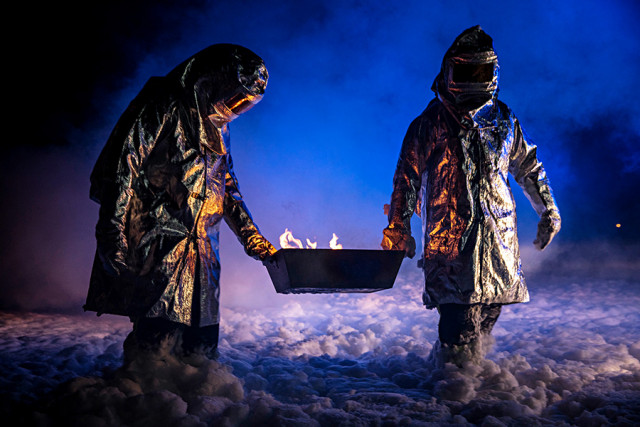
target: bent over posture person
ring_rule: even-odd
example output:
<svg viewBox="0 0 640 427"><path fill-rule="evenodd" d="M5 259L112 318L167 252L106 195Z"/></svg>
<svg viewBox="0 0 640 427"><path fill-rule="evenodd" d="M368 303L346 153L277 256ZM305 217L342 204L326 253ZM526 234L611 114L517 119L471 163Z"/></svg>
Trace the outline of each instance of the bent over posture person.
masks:
<svg viewBox="0 0 640 427"><path fill-rule="evenodd" d="M432 86L436 96L410 126L403 142L394 178L394 187L388 215L389 225L383 232L382 248L404 250L409 257L414 257L416 244L411 234L410 220L414 212L421 214L423 225L423 267L425 279L423 302L428 309L437 308L440 314L438 350L444 355L444 360L460 364L468 355L472 355L481 334L490 334L503 305L529 301L529 296L521 268L516 228L515 206L508 179L511 173L541 217L534 245L540 250L546 247L560 228L560 217L544 168L537 158L536 149L524 132L519 121L507 105L497 99L499 67L492 39L478 25L459 35L444 56L441 69Z"/></svg>
<svg viewBox="0 0 640 427"><path fill-rule="evenodd" d="M269 75L261 58L246 48L229 44L211 45L188 59L165 76L151 78L120 118L97 161L91 176L91 198L101 205L96 230L97 248L85 310L129 316L134 324L134 329L125 342L125 361L140 347L147 348L170 338L177 344L176 351L189 353L199 349L211 356L215 355L218 341L220 266L218 249L220 221L224 218L249 255L262 260L276 251L254 223L240 193L229 149L229 122L253 106L263 97Z"/></svg>

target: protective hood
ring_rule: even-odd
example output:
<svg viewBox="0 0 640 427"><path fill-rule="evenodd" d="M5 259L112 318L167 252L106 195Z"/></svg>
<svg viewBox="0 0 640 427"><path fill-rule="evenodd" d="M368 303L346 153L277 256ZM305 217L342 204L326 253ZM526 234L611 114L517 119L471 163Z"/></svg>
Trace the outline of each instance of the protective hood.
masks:
<svg viewBox="0 0 640 427"><path fill-rule="evenodd" d="M499 67L496 53L493 48L493 39L483 31L481 27L477 25L466 30L459 35L447 51L443 59L440 72L435 79L432 88L441 100L458 111L470 111L476 109L497 96L498 91Z"/></svg>
<svg viewBox="0 0 640 427"><path fill-rule="evenodd" d="M262 59L252 51L242 46L231 44L214 44L195 54L177 66L164 77L151 77L146 85L131 103L116 125L92 172L91 179L91 198L100 204L104 196L105 187L112 185L123 144L129 136L130 131L145 109L150 105L165 105L178 102L186 118L185 128L190 132L190 139L198 142L218 155L224 155L227 151L223 134L228 132L227 124L261 100L267 85L268 73Z"/></svg>
<svg viewBox="0 0 640 427"><path fill-rule="evenodd" d="M239 45L227 44L215 44L197 53L172 70L166 77L169 81L176 82L180 86L186 98L185 102L192 107L196 107L202 117L207 117L219 124L228 123L260 101L267 86L268 73L262 59L252 51Z"/></svg>

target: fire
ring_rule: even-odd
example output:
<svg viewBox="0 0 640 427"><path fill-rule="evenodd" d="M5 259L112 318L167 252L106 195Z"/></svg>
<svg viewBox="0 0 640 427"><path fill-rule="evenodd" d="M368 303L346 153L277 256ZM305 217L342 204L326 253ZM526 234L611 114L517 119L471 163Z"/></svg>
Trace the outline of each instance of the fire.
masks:
<svg viewBox="0 0 640 427"><path fill-rule="evenodd" d="M293 249L298 248L302 249L303 247L301 240L293 238L292 232L285 228L285 232L281 235L279 239L281 248L291 248Z"/></svg>
<svg viewBox="0 0 640 427"><path fill-rule="evenodd" d="M338 238L335 233L333 233L333 237L330 242L330 248L333 249L342 249L342 244L338 244L337 242Z"/></svg>
<svg viewBox="0 0 640 427"><path fill-rule="evenodd" d="M294 238L291 231L285 228L285 232L281 235L279 239L281 248L286 249L303 249L303 244L301 240ZM331 249L342 249L342 245L337 243L338 237L334 232L333 237L330 242L329 245ZM317 249L317 242L311 242L307 237L306 242L306 249Z"/></svg>

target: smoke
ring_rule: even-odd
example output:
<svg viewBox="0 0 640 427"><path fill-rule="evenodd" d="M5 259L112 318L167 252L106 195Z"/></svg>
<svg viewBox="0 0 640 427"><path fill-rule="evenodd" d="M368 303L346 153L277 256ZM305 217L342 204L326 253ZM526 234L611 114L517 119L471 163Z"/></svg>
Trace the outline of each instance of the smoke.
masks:
<svg viewBox="0 0 640 427"><path fill-rule="evenodd" d="M2 182L3 207L0 217L0 232L5 240L0 252L0 263L3 273L3 280L0 289L0 307L4 309L35 310L63 310L77 312L83 301L89 276L95 245L92 241L97 209L97 205L88 199L90 167L83 154L71 152L61 148L52 147L47 149L23 148L0 160L0 166L11 180Z"/></svg>
<svg viewBox="0 0 640 427"><path fill-rule="evenodd" d="M6 153L0 158L1 254L0 309L20 311L0 314L0 380L3 415L43 423L74 418L81 424L220 423L321 425L390 423L591 425L640 423L640 339L638 335L638 235L638 99L629 95L629 85L638 74L637 6L631 2L564 2L553 5L500 2L489 8L476 2L406 2L400 7L349 2L302 3L298 2L199 2L190 7L158 1L64 10L60 7L21 14L31 18L21 26L39 42L9 46L12 77ZM222 234L222 329L220 362L166 360L134 373L119 373L122 341L131 327L125 318L19 313L31 310L77 314L84 300L94 248L93 233L98 207L88 199L88 175L118 116L151 75L163 75L182 60L213 42L244 44L263 57L272 76L263 102L232 124L232 154L245 199L262 231L274 243L286 227L298 235L325 242L335 231L346 248L377 248L385 222L381 206L388 202L396 159L406 128L432 98L429 88L445 51L458 32L479 23L494 39L501 63L501 99L510 105L537 144L563 214L563 230L545 253L530 250L537 218L515 187L524 268L529 280L532 302L506 308L495 329L495 347L479 365L434 367L428 358L437 334L437 315L420 306L421 278L408 260L393 291L369 295L275 295L264 267L248 259L225 227ZM220 385L205 390L203 383ZM421 225L414 219L415 236Z"/></svg>
<svg viewBox="0 0 640 427"><path fill-rule="evenodd" d="M252 2L198 2L187 8L168 2L141 2L133 6L116 3L70 11L56 7L24 24L43 41L35 46L11 46L22 69L17 75L18 102L12 112L10 147L1 160L0 195L3 199L0 308L20 310L79 310L85 295L93 252L93 227L97 219L97 206L88 200L88 175L117 118L151 75L163 75L182 60L213 42L232 42L248 46L264 58L271 76L264 101L231 125L232 152L243 195L263 233L274 243L285 229L324 242L335 232L346 248L377 248L386 219L381 206L389 201L396 159L405 130L433 96L429 89L447 47L461 30L480 23L494 39L501 63L501 98L513 108L538 146L563 214L563 229L554 244L577 257L591 255L609 242L633 243L638 238L637 199L632 195L640 182L637 167L637 98L619 96L628 93L628 81L638 74L635 5L623 2L576 7L571 2L554 5L499 3L490 8L471 2L409 2L401 7L345 2L326 2L303 6L294 1L272 3ZM270 287L264 268L245 257L241 249L223 225L223 299L238 294L247 286ZM528 254L528 244L534 237L537 218L517 187L513 189L518 203L519 228L526 264L538 265L548 254ZM419 221L414 220L414 234L418 237Z"/></svg>
<svg viewBox="0 0 640 427"><path fill-rule="evenodd" d="M429 357L437 335L437 312L425 310L420 303L422 275L405 270L392 290L367 295L289 295L286 301L256 308L230 305L223 307L219 361L209 361L196 355L182 360L163 350L126 369L120 368L122 342L131 327L127 321L117 317L5 314L0 319L0 387L3 418L28 422L68 424L73 420L84 425L149 425L155 424L205 425L355 425L436 423L440 425L594 425L611 424L632 425L640 422L640 336L637 330L640 289L635 282L620 280L573 280L552 276L530 283L532 302L505 307L491 338L485 343L486 358L459 367L449 364L437 367Z"/></svg>
<svg viewBox="0 0 640 427"><path fill-rule="evenodd" d="M564 176L564 185L556 195L561 202L561 210L571 220L566 223L566 230L573 241L604 239L610 241L637 242L640 237L640 224L637 213L640 209L640 198L633 196L640 183L640 169L636 163L640 152L636 143L640 138L640 132L631 126L632 121L629 116L617 111L595 116L592 122L584 127L567 126L563 141L574 141L574 146L568 149L572 151L565 160L571 173Z"/></svg>

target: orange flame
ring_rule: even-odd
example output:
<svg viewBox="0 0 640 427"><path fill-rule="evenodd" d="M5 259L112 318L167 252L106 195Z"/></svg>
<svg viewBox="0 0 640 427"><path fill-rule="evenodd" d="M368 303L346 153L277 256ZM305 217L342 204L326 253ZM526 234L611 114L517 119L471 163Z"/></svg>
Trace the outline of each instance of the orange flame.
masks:
<svg viewBox="0 0 640 427"><path fill-rule="evenodd" d="M343 249L342 244L338 244L337 242L338 238L335 233L333 233L333 237L330 242L329 244L331 249Z"/></svg>
<svg viewBox="0 0 640 427"><path fill-rule="evenodd" d="M303 247L302 243L299 239L295 239L292 234L287 228L285 231L280 237L280 244L281 248L288 248L295 249L297 248L302 249Z"/></svg>
<svg viewBox="0 0 640 427"><path fill-rule="evenodd" d="M303 244L301 240L294 238L291 231L285 228L285 232L281 235L279 239L281 248L286 249L303 249ZM338 238L333 232L333 237L330 242L329 245L331 249L342 249L342 245L337 243ZM311 242L307 237L306 242L306 249L317 249L317 242Z"/></svg>

